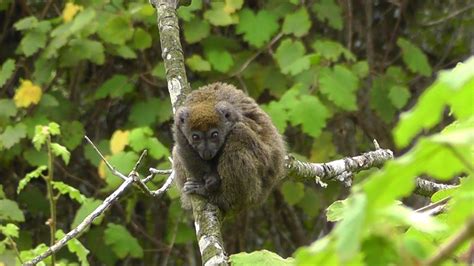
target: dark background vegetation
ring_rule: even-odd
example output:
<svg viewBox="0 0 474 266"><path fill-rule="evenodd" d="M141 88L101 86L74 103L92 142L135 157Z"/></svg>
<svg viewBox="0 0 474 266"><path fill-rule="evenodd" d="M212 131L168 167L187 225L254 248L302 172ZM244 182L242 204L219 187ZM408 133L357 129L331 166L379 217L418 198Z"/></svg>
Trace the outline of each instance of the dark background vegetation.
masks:
<svg viewBox="0 0 474 266"><path fill-rule="evenodd" d="M179 9L182 43L187 65L187 72L192 88L214 81L229 82L246 91L267 110L287 140L290 153L306 161L321 162L358 154L373 149L372 140L377 139L381 146L402 153L394 144L391 132L401 112L410 108L441 69L451 68L474 52L474 21L472 1L408 1L404 0L378 1L327 0L313 1L237 1L193 1L191 6ZM63 14L67 1L5 0L0 3L0 64L13 58L14 66L9 77L0 88L0 110L10 110L0 113L0 182L5 197L15 202L24 214L24 221L16 216L21 231L17 243L19 250L30 250L40 243L49 243L49 228L45 223L50 216L45 181L36 178L17 195L18 182L28 173L48 161L45 149L36 150L31 143L36 126L54 122L60 124L61 134L52 138L72 152L67 164L58 156L54 161L54 180L62 181L79 190L88 200L83 205L65 196L58 197L57 227L66 232L118 186L120 181L109 173L83 138L87 134L119 169L127 173L145 147L152 152L142 166L142 174L148 167L169 168L168 156L172 145L171 131L172 113L163 66L155 11L146 1L96 0L73 1L81 8L71 21L65 21ZM79 239L91 253L88 257L90 264L152 265L157 263L188 264L200 261L191 216L181 210L176 188L160 199L152 199L133 189L108 211L99 224L93 226ZM326 220L324 209L336 200L346 197L349 190L338 183L330 183L327 189L291 180L283 183L262 206L226 220L223 232L228 253L266 248L284 257L291 255L297 247L308 244L328 233L333 225ZM42 89L41 102L25 107L10 107L22 80L29 80ZM124 227L136 240L113 241ZM69 252L63 249L57 257L73 261L77 259ZM119 245L126 245L134 241L139 245L121 254ZM424 202L422 198L411 198L406 201L414 206ZM356 183L368 174L362 173L354 179ZM124 226L117 231L111 224ZM448 118L434 132L449 122ZM163 178L154 181L159 186ZM13 253L4 253L6 259Z"/></svg>

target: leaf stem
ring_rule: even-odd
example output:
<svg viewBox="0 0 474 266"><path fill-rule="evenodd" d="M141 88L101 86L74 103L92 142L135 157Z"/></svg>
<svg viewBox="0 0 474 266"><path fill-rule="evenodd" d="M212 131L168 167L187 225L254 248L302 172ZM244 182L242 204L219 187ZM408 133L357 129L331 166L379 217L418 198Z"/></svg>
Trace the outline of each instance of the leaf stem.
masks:
<svg viewBox="0 0 474 266"><path fill-rule="evenodd" d="M47 222L50 227L50 246L53 246L55 242L56 224L56 196L55 198L52 184L54 171L53 164L54 159L51 148L51 136L49 133L47 141L48 165L48 175L44 179L46 183L47 189L47 197L49 202L50 212L50 217ZM54 266L55 264L55 254L53 253L51 257L51 265Z"/></svg>

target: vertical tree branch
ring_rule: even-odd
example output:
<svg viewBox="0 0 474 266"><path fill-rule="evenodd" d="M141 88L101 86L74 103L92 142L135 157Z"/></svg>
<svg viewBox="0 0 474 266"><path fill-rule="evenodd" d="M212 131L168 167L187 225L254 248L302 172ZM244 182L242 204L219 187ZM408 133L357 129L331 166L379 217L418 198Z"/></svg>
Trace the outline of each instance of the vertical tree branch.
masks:
<svg viewBox="0 0 474 266"><path fill-rule="evenodd" d="M151 0L151 4L157 9L157 20L160 36L162 55L164 61L169 92L174 112L182 104L186 96L190 91L190 87L187 81L184 63L184 58L182 48L179 37L179 30L178 19L176 13L177 0ZM211 204L201 197L197 196L192 196L191 198L195 223L195 228L201 255L203 265L227 265L227 259L220 230L222 215L218 207Z"/></svg>

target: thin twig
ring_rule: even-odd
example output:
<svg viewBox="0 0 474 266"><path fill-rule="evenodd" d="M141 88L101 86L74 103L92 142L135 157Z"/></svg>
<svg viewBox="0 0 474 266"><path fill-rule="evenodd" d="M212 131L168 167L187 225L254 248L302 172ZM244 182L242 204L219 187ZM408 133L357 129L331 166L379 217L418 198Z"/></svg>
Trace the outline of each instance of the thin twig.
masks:
<svg viewBox="0 0 474 266"><path fill-rule="evenodd" d="M453 253L461 244L470 239L474 237L474 217L470 217L465 226L454 235L437 250L432 254L434 255L426 260L425 265L430 266L434 265L438 265L442 262L449 258Z"/></svg>
<svg viewBox="0 0 474 266"><path fill-rule="evenodd" d="M248 67L251 62L255 60L258 56L266 50L270 49L283 35L283 33L281 32L275 36L268 44L268 45L260 49L254 54L245 61L239 69L239 70L234 73L230 75L230 77L234 77L239 75Z"/></svg>
<svg viewBox="0 0 474 266"><path fill-rule="evenodd" d="M422 26L428 27L433 26L439 24L456 17L460 14L474 8L474 4L470 4L472 5L469 5L456 11L455 11L447 16L440 19L422 24Z"/></svg>
<svg viewBox="0 0 474 266"><path fill-rule="evenodd" d="M99 150L91 140L86 136L85 135L85 139L92 145L94 149L99 155L111 172L115 175L123 180L127 180L127 177L121 173L114 167L110 164Z"/></svg>
<svg viewBox="0 0 474 266"><path fill-rule="evenodd" d="M6 236L8 240L10 245L14 251L16 255L16 256L21 264L23 264L23 261L20 255L20 252L19 251L16 243L13 239L13 238L7 235L8 236Z"/></svg>
<svg viewBox="0 0 474 266"><path fill-rule="evenodd" d="M416 210L414 211L420 213L424 213L432 216L435 215L439 214L443 212L445 208L447 203L451 198L452 197L447 197L443 199L423 207Z"/></svg>

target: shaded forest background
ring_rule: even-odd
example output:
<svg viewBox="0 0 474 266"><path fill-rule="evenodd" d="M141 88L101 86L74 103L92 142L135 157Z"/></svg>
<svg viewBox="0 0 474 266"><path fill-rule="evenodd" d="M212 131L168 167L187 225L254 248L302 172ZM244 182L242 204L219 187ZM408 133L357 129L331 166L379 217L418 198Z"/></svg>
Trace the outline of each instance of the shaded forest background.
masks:
<svg viewBox="0 0 474 266"><path fill-rule="evenodd" d="M142 165L142 174L150 167L168 169L172 137L171 130L172 112L162 59L155 10L145 1L57 1L5 0L0 3L0 196L0 222L14 221L20 229L16 242L18 250L33 250L39 243L49 243L50 228L46 223L51 215L47 181L40 179L42 173L55 179L57 228L66 232L75 226L120 184L120 180L109 172L83 136L88 134L114 166L125 173L131 169L143 149L149 149L150 155ZM193 0L191 5L178 8L188 78L193 89L216 80L232 83L252 96L269 113L277 127L285 135L290 153L305 161L322 162L359 154L373 149L372 139L399 155L407 151L396 146L391 132L401 113L412 107L440 70L453 67L474 53L474 5L469 1L354 1L350 0L290 1L245 1L239 0L211 1ZM150 199L137 190L131 190L79 239L90 252L87 258L90 264L155 265L159 263L194 264L200 262L191 216L180 208L178 191L174 187L161 199ZM334 201L347 197L349 189L335 182L324 188L294 180L286 180L262 206L226 220L223 232L226 249L230 253L267 249L288 257L298 248L326 235L334 226L327 220L325 210ZM0 261L11 262L15 260L15 251L5 242L5 251L0 250ZM418 207L430 201L415 195L403 199L409 206ZM38 125L50 127L42 143L33 145L32 141L41 129ZM64 262L77 260L73 252L64 249L56 256ZM442 122L425 134L438 131L454 120L446 111ZM354 177L354 184L363 180L371 171L366 171ZM36 169L27 186L19 181ZM164 181L158 178L154 182L157 187Z"/></svg>

